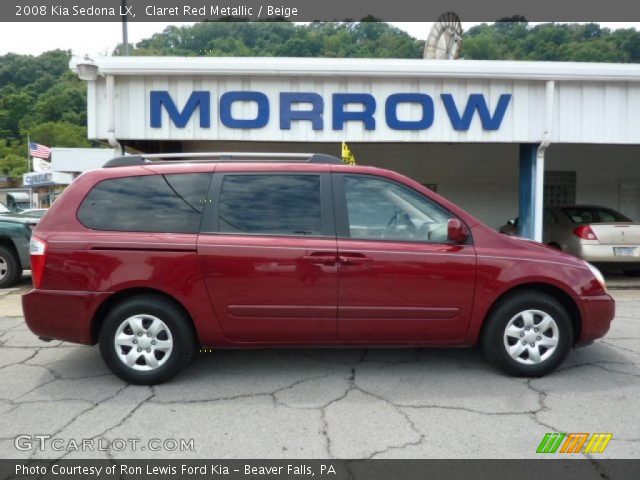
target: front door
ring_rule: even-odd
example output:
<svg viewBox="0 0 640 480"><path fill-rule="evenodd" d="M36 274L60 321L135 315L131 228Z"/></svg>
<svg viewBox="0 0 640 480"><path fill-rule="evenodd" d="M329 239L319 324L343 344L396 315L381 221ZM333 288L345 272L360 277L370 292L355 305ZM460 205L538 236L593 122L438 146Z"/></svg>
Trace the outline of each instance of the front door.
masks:
<svg viewBox="0 0 640 480"><path fill-rule="evenodd" d="M465 335L471 313L476 277L476 252L471 242L456 244L447 240L447 223L453 215L423 194L393 181L374 176L362 175L334 174L334 183L337 225L339 267L338 338L345 341L390 342L448 342L460 339Z"/></svg>
<svg viewBox="0 0 640 480"><path fill-rule="evenodd" d="M212 225L204 227L198 241L198 251L204 280L217 318L226 336L234 342L265 342L292 343L313 341L319 343L331 341L336 339L337 291L336 243L331 203L329 173L219 173L215 174L212 186Z"/></svg>

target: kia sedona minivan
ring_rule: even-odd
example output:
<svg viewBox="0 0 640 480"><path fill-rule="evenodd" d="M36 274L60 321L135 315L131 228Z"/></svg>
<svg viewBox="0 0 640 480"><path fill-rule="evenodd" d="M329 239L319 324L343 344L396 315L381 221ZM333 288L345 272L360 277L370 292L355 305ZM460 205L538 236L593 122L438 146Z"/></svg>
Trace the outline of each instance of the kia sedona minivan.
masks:
<svg viewBox="0 0 640 480"><path fill-rule="evenodd" d="M138 155L113 159L102 169L84 173L65 190L35 230L30 244L34 289L23 296L24 314L29 327L38 337L92 345L98 343L105 362L114 373L131 384L156 384L172 377L190 362L199 348L302 347L480 346L490 361L505 372L520 376L542 376L559 367L573 346L585 345L607 333L616 308L599 271L588 263L538 243L499 234L428 188L398 173L377 168L345 165L337 158L318 154L229 154Z"/></svg>

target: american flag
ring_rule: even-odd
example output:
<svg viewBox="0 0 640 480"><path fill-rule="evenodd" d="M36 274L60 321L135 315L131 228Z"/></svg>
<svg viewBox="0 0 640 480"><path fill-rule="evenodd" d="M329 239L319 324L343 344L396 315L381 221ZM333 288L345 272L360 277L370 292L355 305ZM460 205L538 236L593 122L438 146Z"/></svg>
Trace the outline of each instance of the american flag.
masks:
<svg viewBox="0 0 640 480"><path fill-rule="evenodd" d="M51 149L48 147L34 142L30 142L29 145L30 156L45 159L49 158L51 154Z"/></svg>

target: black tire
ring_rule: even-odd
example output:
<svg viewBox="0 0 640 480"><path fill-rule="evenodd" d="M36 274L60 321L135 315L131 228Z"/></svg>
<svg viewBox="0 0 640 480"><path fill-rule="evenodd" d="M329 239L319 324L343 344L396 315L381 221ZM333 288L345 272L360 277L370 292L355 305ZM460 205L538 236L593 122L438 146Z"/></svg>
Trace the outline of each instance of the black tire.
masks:
<svg viewBox="0 0 640 480"><path fill-rule="evenodd" d="M164 382L172 378L192 360L196 350L196 336L190 319L180 307L170 300L159 295L148 294L129 298L114 306L107 314L101 327L99 335L100 350L105 362L112 372L128 383L142 385L152 385ZM149 371L138 370L125 364L120 358L114 342L118 330L124 321L136 315L149 315L155 317L166 325L174 345L166 360L162 351L156 355L163 355L164 363L153 370ZM143 352L138 360L146 365ZM167 337L166 329L162 335L164 341ZM131 337L137 341L136 334L130 333ZM124 353L121 346L120 352Z"/></svg>
<svg viewBox="0 0 640 480"><path fill-rule="evenodd" d="M566 358L572 346L574 339L574 332L570 317L563 305L551 296L537 291L523 290L502 299L492 310L486 320L481 339L481 345L485 355L493 365L511 375L529 377L537 377L545 375L555 370ZM520 313L528 310L538 310L551 316L557 325L558 340L555 350L547 358L536 364L526 364L520 362L528 360L528 353L523 352L519 361L511 357L505 345L505 331L510 321ZM536 345L536 349L543 356L547 350ZM536 315L534 322L539 322L541 317ZM522 332L526 335L534 335L532 332Z"/></svg>
<svg viewBox="0 0 640 480"><path fill-rule="evenodd" d="M0 245L0 267L5 272L0 272L0 288L7 288L13 285L21 278L22 270L19 260L15 252L11 249L3 245Z"/></svg>

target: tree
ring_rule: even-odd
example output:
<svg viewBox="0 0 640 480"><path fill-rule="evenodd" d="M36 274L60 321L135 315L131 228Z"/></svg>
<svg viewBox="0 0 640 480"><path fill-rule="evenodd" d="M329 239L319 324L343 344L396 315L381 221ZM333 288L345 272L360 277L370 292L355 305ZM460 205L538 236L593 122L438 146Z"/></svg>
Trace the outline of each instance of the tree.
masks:
<svg viewBox="0 0 640 480"><path fill-rule="evenodd" d="M0 156L0 175L6 176L12 178L20 178L24 173L28 172L28 162L26 156L21 156L11 153L3 157Z"/></svg>
<svg viewBox="0 0 640 480"><path fill-rule="evenodd" d="M91 144L87 138L86 127L72 124L60 121L62 122L45 122L31 127L28 133L32 141L50 146L63 147L90 147Z"/></svg>
<svg viewBox="0 0 640 480"><path fill-rule="evenodd" d="M281 56L326 57L421 58L423 42L413 38L405 32L373 17L367 17L360 22L315 22L305 25L298 25L288 21L269 21L247 22L237 18L229 18L219 21L198 23L191 26L170 26L163 31L139 42L131 51L131 55L230 56ZM123 47L117 46L116 53Z"/></svg>
<svg viewBox="0 0 640 480"><path fill-rule="evenodd" d="M538 60L557 61L624 62L640 62L640 32L634 29L617 30L613 31L594 23L586 24L568 24L548 23L532 26L520 18L503 20L490 25L484 24L471 28L464 34L463 43L464 57L470 59Z"/></svg>

